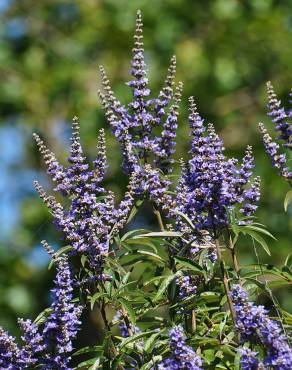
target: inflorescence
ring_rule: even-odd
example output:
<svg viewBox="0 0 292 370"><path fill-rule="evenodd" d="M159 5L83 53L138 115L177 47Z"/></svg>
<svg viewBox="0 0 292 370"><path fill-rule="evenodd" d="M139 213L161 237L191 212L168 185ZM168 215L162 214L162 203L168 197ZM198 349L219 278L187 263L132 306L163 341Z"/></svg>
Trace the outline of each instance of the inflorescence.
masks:
<svg viewBox="0 0 292 370"><path fill-rule="evenodd" d="M83 253L87 255L90 267L96 271L101 273L102 269L103 260L108 253L110 238L123 228L130 210L133 204L134 185L136 182L134 173L130 179L129 188L120 204L118 208L115 207L115 198L113 193L104 189L101 185L107 167L105 151L105 144L104 131L100 130L100 135L97 147L97 157L93 163L93 169L90 169L82 150L79 134L79 126L78 119L74 116L72 127L72 132L73 130L70 154L68 161L70 164L66 169L58 163L54 154L49 151L38 135L34 134L35 139L40 151L44 158L49 173L57 184L54 190L59 192L64 196L69 198L71 203L69 209L65 209L56 199L54 196L48 196L41 185L35 181L35 187L40 196L50 210L57 226L63 233L66 240L73 248L73 253Z"/></svg>
<svg viewBox="0 0 292 370"><path fill-rule="evenodd" d="M272 118L272 122L273 122L275 126L275 130L281 134L276 138L284 143L282 143L283 150L285 149L292 150L292 124L288 122L291 121L292 115L292 109L287 110L281 105L281 101L277 97L272 86L271 82L267 82L268 102L268 116ZM272 138L269 134L263 123L259 123L259 128L261 133L265 149L267 153L271 158L273 166L278 169L280 176L291 182L292 179L292 173L287 165L286 152L279 153L280 146L278 143L274 142ZM292 95L290 92L290 96Z"/></svg>
<svg viewBox="0 0 292 370"><path fill-rule="evenodd" d="M251 216L257 208L257 203L259 199L259 178L256 178L252 183L251 178L254 165L254 161L252 153L252 148L248 146L241 165L238 167L237 160L233 158L229 159L224 155L224 148L221 140L215 131L213 125L209 124L206 129L204 122L198 112L193 98L190 98L190 108L189 121L191 132L191 158L187 164L183 164L182 173L176 193L177 194L176 205L177 211L186 214L194 225L196 230L207 230L216 238L219 229L229 225L228 211L233 210L236 206L240 206L240 212L245 216Z"/></svg>
<svg viewBox="0 0 292 370"><path fill-rule="evenodd" d="M19 370L41 365L43 369L58 369L69 370L74 339L80 327L81 305L73 303L73 285L83 288L87 283L102 284L111 279L104 269L104 262L109 254L111 242L124 227L137 197L148 200L173 222L172 228L181 236L177 244L178 248L169 247L170 255L178 252L194 261L202 248L207 249L206 258L212 265L219 256L215 242L230 225L232 216L239 225L250 223L260 199L260 177L253 177L254 160L252 148L248 146L242 161L226 157L222 141L211 124L206 125L199 113L193 97L189 98L190 158L186 163L181 159L181 172L176 186L168 176L173 170L179 110L182 94L182 83L175 84L176 58L172 56L164 85L157 97L151 99L144 53L141 14L138 10L130 74L132 79L126 84L132 89L133 100L125 106L114 95L104 68L100 67L102 90L99 95L107 120L121 148L124 172L129 176L128 190L117 207L114 193L105 189L102 184L107 168L105 134L102 128L99 133L96 160L89 164L81 146L78 119L73 117L70 151L67 166L62 165L36 133L34 138L47 166L47 171L55 184L54 191L61 194L66 200L63 205L52 195L48 195L39 183L35 182L36 191L52 213L56 225L71 248L67 254L57 255L44 240L43 245L54 261L57 271L50 309L45 321L39 324L26 320L18 320L22 333L23 347L19 346L14 338L0 328L0 369ZM244 289L239 285L234 285L231 296L234 305L236 325L242 344L248 341L252 344L252 348L242 345L239 350L242 370L272 368L278 370L288 370L292 368L292 356L288 341L278 323L269 318L265 309L250 302ZM182 326L175 326L169 332L169 356L158 364L158 369L179 369L202 370L203 360L186 341ZM291 126L287 121L292 118L292 111L285 110L275 95L272 85L268 83L269 113L285 149L292 149ZM282 177L292 180L292 173L288 168L285 154L278 154L280 146L272 140L264 125L259 124L265 148ZM176 278L178 297L182 302L196 293L201 280L184 272ZM73 255L83 255L90 272L82 281L73 282L69 259ZM119 311L113 321L119 321L122 337L138 334L140 329L129 322L128 317ZM263 347L264 356L259 356L258 347Z"/></svg>
<svg viewBox="0 0 292 370"><path fill-rule="evenodd" d="M82 312L82 307L72 302L73 281L67 256L57 256L44 240L43 243L44 247L51 255L56 265L57 272L56 275L55 286L52 291L52 303L49 310L49 314L42 328L29 320L20 319L19 324L23 334L21 338L24 344L21 349L16 343L14 338L10 336L0 327L0 365L1 369L21 370L31 368L32 365L43 365L42 369L47 370L51 369L70 370L69 363L71 359L70 354L73 350L72 340L74 339L80 327L80 316Z"/></svg>
<svg viewBox="0 0 292 370"><path fill-rule="evenodd" d="M186 338L184 334L181 326L176 326L169 331L169 336L170 356L157 366L159 370L171 370L178 369L193 370L201 370L203 362L201 358L196 354L192 347L188 346L186 343Z"/></svg>
<svg viewBox="0 0 292 370"><path fill-rule="evenodd" d="M232 299L234 304L236 315L236 325L242 343L247 341L263 347L265 354L263 361L264 366L278 370L290 370L292 367L292 353L287 339L278 323L268 317L268 311L261 305L258 306L250 302L249 302L247 294L243 288L239 285L234 285L232 292ZM248 370L257 369L260 362L256 352L244 347L240 349L241 357L241 364L242 368Z"/></svg>

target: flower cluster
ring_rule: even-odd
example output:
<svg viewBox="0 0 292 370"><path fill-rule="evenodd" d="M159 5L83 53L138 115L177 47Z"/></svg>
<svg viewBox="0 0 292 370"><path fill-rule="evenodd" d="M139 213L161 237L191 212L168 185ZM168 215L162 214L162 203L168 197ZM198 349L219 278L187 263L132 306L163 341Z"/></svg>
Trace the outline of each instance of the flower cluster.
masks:
<svg viewBox="0 0 292 370"><path fill-rule="evenodd" d="M10 370L21 370L26 368L36 362L31 356L31 353L27 350L25 348L21 349L19 347L16 343L15 339L6 332L0 327L0 368Z"/></svg>
<svg viewBox="0 0 292 370"><path fill-rule="evenodd" d="M176 326L169 331L169 344L171 353L170 357L166 359L158 365L158 370L173 370L177 369L194 370L202 370L202 360L195 352L192 347L186 345L186 338L184 334L181 326Z"/></svg>
<svg viewBox="0 0 292 370"><path fill-rule="evenodd" d="M197 292L197 287L193 282L190 277L191 276L185 275L181 275L183 276L179 276L176 281L179 288L179 294L178 294L180 299L184 299L189 297Z"/></svg>
<svg viewBox="0 0 292 370"><path fill-rule="evenodd" d="M275 93L271 82L267 82L268 102L268 114L272 119L272 121L275 125L275 130L281 134L276 138L284 142L282 146L287 149L292 150L292 126L289 122L292 117L292 110L287 110L282 106ZM290 181L292 180L292 173L287 166L287 159L285 153L279 153L280 146L278 143L274 142L272 138L269 134L263 123L259 123L259 127L262 137L265 149L267 153L272 160L272 165L278 170L280 175L287 180ZM290 96L292 95L290 92Z"/></svg>
<svg viewBox="0 0 292 370"><path fill-rule="evenodd" d="M250 302L249 302L247 294L243 288L239 285L234 285L232 292L232 301L233 301L236 314L236 325L242 342L249 341L258 345L262 345L265 351L265 357L263 361L264 365L268 367L271 367L276 370L288 370L292 368L292 352L287 339L278 323L269 318L267 312L263 306L257 306ZM245 349L241 349L242 357L242 364L244 369L255 369L256 359L254 359L255 353Z"/></svg>
<svg viewBox="0 0 292 370"><path fill-rule="evenodd" d="M70 354L73 350L72 341L75 338L81 324L79 320L82 310L81 306L75 305L72 301L73 297L72 293L73 289L72 279L68 261L66 257L56 257L54 253L45 241L41 242L55 261L57 266L57 271L55 283L55 287L52 291L52 303L50 309L50 313L41 331L39 326L29 320L20 319L19 324L23 332L22 339L24 343L23 348L19 348L14 338L10 336L0 327L0 361L1 369L21 370L29 368L33 365L43 365L43 369L51 369L70 370L69 362L71 361Z"/></svg>
<svg viewBox="0 0 292 370"><path fill-rule="evenodd" d="M176 69L176 58L172 57L164 85L157 98L150 99L150 90L148 86L148 81L144 53L141 12L137 11L135 39L130 73L133 79L126 84L132 89L133 97L133 101L126 106L121 104L112 92L104 67L100 67L103 92L99 91L100 99L110 125L115 136L121 145L123 158L123 167L126 173L130 173L138 169L152 159L157 167L162 169L166 173L171 170L170 165L173 161L171 157L175 150L175 142L179 105L181 98L183 84L179 83L174 93L174 81ZM155 135L154 129L160 127L161 136Z"/></svg>
<svg viewBox="0 0 292 370"><path fill-rule="evenodd" d="M280 134L277 139L284 141L283 146L288 148L288 149L292 150L292 125L288 121L290 114L291 116L291 111L286 112L285 108L281 105L281 101L277 97L271 82L269 80L267 83L268 103L267 108L268 106L268 115L272 118L272 122L275 124L275 128Z"/></svg>
<svg viewBox="0 0 292 370"><path fill-rule="evenodd" d="M77 306L72 302L73 296L73 286L72 279L67 257L63 256L56 259L57 269L57 273L55 283L55 287L52 291L52 296L53 302L51 306L52 312L45 323L42 335L46 349L45 362L49 368L67 369L70 359L69 355L73 349L72 340L76 335L81 323L79 320L82 310L82 306ZM47 243L44 240L42 243L54 259L54 253L49 247Z"/></svg>
<svg viewBox="0 0 292 370"><path fill-rule="evenodd" d="M292 352L285 334L278 323L270 319L265 309L250 302L244 289L239 285L234 285L231 294L229 284L239 273L235 247L239 234L237 225L251 223L260 197L260 177L253 177L254 160L252 150L249 145L241 162L225 155L223 144L212 124L206 125L199 113L193 98L189 98L190 158L186 163L181 159L181 171L177 182L172 182L177 125L183 84L175 85L176 58L172 58L164 86L156 98L150 98L143 43L141 14L138 10L129 85L134 99L127 105L122 105L114 95L104 68L100 67L103 91L99 94L108 122L121 148L124 172L129 176L128 188L120 204L116 206L115 195L102 186L107 169L105 131L100 129L95 160L90 165L81 146L78 118L73 118L70 151L67 166L61 164L38 135L33 134L55 186L53 190L66 199L61 204L55 196L48 195L39 183L35 182L36 190L53 215L54 221L69 247L56 253L43 241L43 245L52 258L57 270L50 308L44 312L36 322L20 319L22 346L0 327L0 368L12 370L34 369L55 370L70 370L73 343L81 324L82 307L74 301L73 290L77 287L88 302L99 307L106 331L102 345L85 348L76 353L93 357L78 366L87 366L122 369L151 368L156 362L158 370L202 370L204 357L208 367L233 366L230 361L232 352L228 350L228 361L224 362L225 351L218 348L220 344L232 349L237 343L242 370L272 369L281 370L292 369ZM137 210L133 201L137 199L151 203L161 231L146 235L140 230L131 230L122 236L118 235ZM268 83L269 112L286 150L291 148L291 127L287 122L292 113L285 110ZM279 145L273 142L264 126L259 124L266 149L282 176L291 181L292 175L286 166L286 156L278 153ZM171 324L185 321L187 327L190 323L198 346L197 353L188 343L183 326L178 325L171 328L166 342L162 326L167 324L165 311L168 307ZM75 282L72 277L69 260L72 256L80 269ZM230 252L234 269L225 266L225 255L221 250ZM255 223L250 234L258 241L256 232L269 233ZM124 339L113 336L110 329L117 324ZM222 303L226 297L231 315L221 312ZM235 324L240 338L235 338L231 318ZM118 312L113 319L108 319L112 308ZM136 325L137 319L146 332L139 335L141 331ZM228 232L229 245L222 245ZM164 226L164 217L170 222Z"/></svg>
<svg viewBox="0 0 292 370"><path fill-rule="evenodd" d="M114 323L118 323L118 326L120 330L121 334L122 337L125 338L129 337L130 335L142 333L139 327L134 325L133 324L129 322L127 327L125 316L124 318L123 315L119 310L114 317L113 320Z"/></svg>
<svg viewBox="0 0 292 370"><path fill-rule="evenodd" d="M215 230L228 225L228 210L233 209L237 205L242 205L240 211L246 216L252 215L256 209L256 203L259 198L259 178L251 186L250 179L254 165L251 147L248 147L241 166L238 169L237 160L233 158L229 159L224 155L224 148L222 142L216 133L212 125L204 126L204 121L199 114L193 99L194 98L190 98L190 109L189 120L191 131L191 158L188 163L183 165L182 174L177 188L176 211L186 214L193 223L196 230L209 230L215 236Z"/></svg>
<svg viewBox="0 0 292 370"><path fill-rule="evenodd" d="M279 150L280 146L275 142L274 142L272 138L269 134L263 123L259 123L259 128L262 135L262 137L265 149L268 155L271 157L273 166L278 169L280 176L288 180L292 180L292 171L289 171L289 169L286 165L287 160L286 158L286 154L284 153L279 154Z"/></svg>
<svg viewBox="0 0 292 370"><path fill-rule="evenodd" d="M242 370L255 370L264 369L264 367L263 363L259 361L257 357L258 353L246 347L241 347L238 351L241 357L240 358L240 363Z"/></svg>
<svg viewBox="0 0 292 370"><path fill-rule="evenodd" d="M66 168L58 163L54 154L48 150L42 140L35 134L34 136L40 151L43 156L47 166L48 172L57 184L54 191L59 191L61 194L70 198L70 205L69 209L65 209L53 196L48 196L40 184L35 181L35 186L40 196L52 212L56 225L63 233L66 240L72 247L74 252L85 253L88 257L89 264L96 271L101 272L102 264L104 258L108 252L110 237L122 229L126 221L129 212L133 203L133 192L135 180L135 173L131 178L128 191L126 193L118 208L115 207L115 198L113 193L104 189L100 184L104 177L107 167L105 151L105 144L104 131L100 130L100 135L97 147L97 157L93 163L94 169L90 169L82 150L79 134L79 126L78 119L74 116L72 127L72 140L69 161L70 165Z"/></svg>

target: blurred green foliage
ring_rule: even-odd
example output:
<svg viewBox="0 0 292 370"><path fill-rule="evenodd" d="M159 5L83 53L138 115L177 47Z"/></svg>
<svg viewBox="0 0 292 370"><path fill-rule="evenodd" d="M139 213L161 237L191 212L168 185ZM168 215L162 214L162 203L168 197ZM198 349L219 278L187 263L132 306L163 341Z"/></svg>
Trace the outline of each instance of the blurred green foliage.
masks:
<svg viewBox="0 0 292 370"><path fill-rule="evenodd" d="M37 2L33 0L1 1L0 95L1 126L11 125L22 130L25 140L25 148L19 165L9 170L44 171L30 134L35 130L46 137L52 149L64 160L67 154L65 145L69 141L68 123L74 115L80 116L82 140L89 156L94 155L98 127L106 127L109 164L108 185L117 192L121 192L120 185L126 181L121 173L118 148L108 128L97 97L100 81L97 74L99 64L105 65L118 97L125 103L130 93L124 82L128 81L128 72L131 53L135 14L138 7L143 11L145 47L151 86L156 93L164 78L171 55L177 54L178 79L184 81L184 94L178 136L177 159L188 152L188 125L186 119L187 97L194 94L202 116L213 123L223 138L228 153L240 158L247 143L254 146L257 166L256 173L262 176L262 198L258 217L277 238L277 242L269 240L272 258L259 254L262 261L281 264L290 251L292 226L291 209L285 214L283 207L284 196L289 186L277 176L264 152L256 124L262 120L271 131L273 126L266 117L265 82L270 79L285 104L291 83L292 35L292 1L252 0L248 1L232 0L159 0L153 1L81 0L77 1L45 0ZM44 266L47 260L44 252L37 253L40 240L45 238L55 245L62 245L50 221L50 216L32 190L32 185L27 185L20 196L18 220L7 237L1 239L0 252L0 324L15 333L16 316L33 316L48 303L48 289L51 275ZM253 245L242 245L241 261L254 262ZM284 306L291 309L291 302L284 300ZM279 297L285 298L285 292L279 291ZM9 185L4 192L13 191ZM9 144L13 148L13 138Z"/></svg>

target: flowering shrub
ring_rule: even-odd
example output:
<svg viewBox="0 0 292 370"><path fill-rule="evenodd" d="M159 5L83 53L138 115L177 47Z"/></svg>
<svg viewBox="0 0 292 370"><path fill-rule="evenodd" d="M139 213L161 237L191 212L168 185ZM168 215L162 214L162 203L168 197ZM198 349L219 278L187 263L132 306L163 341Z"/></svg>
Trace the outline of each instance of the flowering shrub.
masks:
<svg viewBox="0 0 292 370"><path fill-rule="evenodd" d="M61 164L38 135L34 137L59 196L48 195L39 182L34 183L36 190L50 211L54 222L63 235L64 247L57 251L52 250L46 241L42 242L56 268L55 287L52 291L52 305L33 321L20 319L19 324L23 334L20 343L0 328L0 368L13 370L32 369L227 369L267 369L290 370L292 366L292 352L289 343L291 316L278 306L271 290L272 286L292 284L292 276L288 258L283 269L257 263L252 268L241 266L237 258L237 242L247 234L270 255L265 237L273 237L256 219L255 214L260 196L260 178L254 175L254 160L250 145L241 160L226 157L221 139L211 124L206 125L199 113L193 98L189 98L190 154L188 161L181 160L179 167L173 158L179 110L182 93L182 83L175 84L176 60L173 56L163 87L157 97L150 97L144 53L141 15L138 11L131 71L132 80L128 83L134 97L128 105L122 104L114 95L104 68L100 68L103 90L99 94L108 121L121 148L123 169L129 180L128 189L117 206L114 194L102 185L107 170L105 133L100 129L96 158L90 166L80 143L78 118L73 119L72 136L68 166ZM272 84L268 83L268 113L281 135L276 139L283 141L282 148L271 138L263 124L259 124L264 146L279 174L291 185L292 174L284 151L291 151L291 112L282 107L273 90ZM92 347L74 348L74 341L81 327L82 311L100 310L104 327L103 340ZM145 202L150 202L160 231L142 230L125 230ZM251 302L252 296L261 291L267 294L274 305L276 316L272 318L263 306ZM74 367L80 354L88 358ZM285 198L285 209L292 197L290 191Z"/></svg>

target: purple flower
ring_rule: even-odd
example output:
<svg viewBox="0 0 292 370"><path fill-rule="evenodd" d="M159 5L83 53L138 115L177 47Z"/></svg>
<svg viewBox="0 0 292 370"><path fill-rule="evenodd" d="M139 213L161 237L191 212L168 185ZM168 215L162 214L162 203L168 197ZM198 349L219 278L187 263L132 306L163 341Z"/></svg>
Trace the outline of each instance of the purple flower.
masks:
<svg viewBox="0 0 292 370"><path fill-rule="evenodd" d="M137 334L141 333L141 332L140 328L136 326L131 323L129 323L129 327L128 328L124 320L123 316L119 310L114 317L113 320L114 322L118 322L118 324L121 334L122 337L125 338L129 337L130 335ZM130 330L130 334L129 332Z"/></svg>
<svg viewBox="0 0 292 370"><path fill-rule="evenodd" d="M55 368L67 370L69 369L70 355L73 349L72 340L75 338L81 323L79 319L82 311L82 307L73 303L73 282L67 258L65 256L55 257L54 253L45 241L41 242L55 261L57 267L57 271L55 283L55 288L51 290L52 294L53 302L51 306L52 311L44 325L42 335L46 350L45 349L44 361L48 369Z"/></svg>
<svg viewBox="0 0 292 370"><path fill-rule="evenodd" d="M133 59L132 57L130 75L134 78L126 84L131 88L133 97L132 101L126 106L119 102L115 96L110 86L109 80L103 67L100 68L103 91L98 93L107 118L113 132L121 146L123 158L123 168L126 173L130 173L147 163L152 162L165 173L171 172L172 155L175 151L175 141L179 106L182 90L182 84L179 84L173 97L174 80L176 68L176 58L172 57L164 85L157 98L150 98L150 90L148 86L148 81L144 53L141 12L137 11L136 28L134 38ZM161 133L158 135L152 131L158 125L161 129ZM171 106L172 98L174 101Z"/></svg>
<svg viewBox="0 0 292 370"><path fill-rule="evenodd" d="M267 82L268 104L267 106L269 111L268 114L272 119L272 121L275 125L275 129L280 132L280 136L277 138L284 141L283 146L288 148L292 150L292 128L291 124L287 121L289 117L289 113L287 114L285 110L281 105L281 101L277 97L271 82Z"/></svg>
<svg viewBox="0 0 292 370"><path fill-rule="evenodd" d="M259 361L257 357L258 353L253 351L248 348L244 347L243 347L238 350L241 356L240 361L240 363L242 370L256 370L263 369L263 364L261 363L259 363Z"/></svg>
<svg viewBox="0 0 292 370"><path fill-rule="evenodd" d="M28 368L31 363L29 354L25 350L21 350L16 343L15 339L6 332L0 327L0 368L10 370L20 370Z"/></svg>
<svg viewBox="0 0 292 370"><path fill-rule="evenodd" d="M232 291L231 295L235 310L236 316L236 326L242 342L248 341L262 346L265 352L265 357L263 361L264 365L272 368L276 370L290 370L292 367L292 350L289 345L288 341L281 328L277 322L269 318L267 312L263 306L257 306L250 302L249 302L247 294L243 288L239 285L234 285ZM254 353L248 352L244 353L242 360L246 366L250 361L250 367L246 367L244 369L254 369L254 361L249 360L251 353L254 357Z"/></svg>
<svg viewBox="0 0 292 370"><path fill-rule="evenodd" d="M262 135L262 137L265 149L268 155L271 157L273 166L278 169L280 176L288 180L292 180L292 173L286 166L286 162L287 162L285 153L281 154L278 153L279 149L279 145L275 142L274 142L263 124L264 123L259 123L259 128Z"/></svg>
<svg viewBox="0 0 292 370"><path fill-rule="evenodd" d="M260 199L260 177L256 177L253 182L250 188L245 189L243 192L243 201L242 208L239 210L246 216L250 216L254 214L258 207L258 203Z"/></svg>
<svg viewBox="0 0 292 370"><path fill-rule="evenodd" d="M224 149L222 141L215 131L213 125L208 125L207 130L204 125L204 121L200 116L198 112L193 98L190 98L190 111L189 118L191 142L191 158L188 163L183 165L181 177L176 191L177 195L176 202L176 210L181 213L185 214L192 222L196 231L204 230L208 230L214 238L221 228L229 224L228 212L238 206L242 205L242 213L250 215L256 210L256 202L259 197L258 184L259 180L256 179L254 185L250 185L250 178L252 174L253 162L251 147L248 147L241 166L238 168L236 159L232 158L228 159L224 154ZM185 224L181 218L177 223L179 230L185 232Z"/></svg>
<svg viewBox="0 0 292 370"><path fill-rule="evenodd" d="M0 327L0 365L1 369L17 370L32 368L33 365L42 365L42 369L47 370L52 369L71 370L69 363L71 358L69 354L73 351L72 340L75 338L80 325L79 318L82 310L81 306L77 305L72 302L73 282L67 258L64 256L58 258L45 241L42 241L44 246L54 259L57 266L57 271L55 283L55 287L52 291L53 299L50 309L50 313L42 328L29 320L19 319L19 324L23 334L21 338L24 343L22 349L17 345L14 338L10 336Z"/></svg>
<svg viewBox="0 0 292 370"><path fill-rule="evenodd" d="M177 369L194 370L201 370L203 361L195 352L192 347L186 345L186 338L184 334L181 326L176 326L169 331L169 336L170 356L157 366L159 370L173 370Z"/></svg>
<svg viewBox="0 0 292 370"><path fill-rule="evenodd" d="M180 299L184 299L189 297L197 292L197 287L188 275L181 275L183 276L179 276L176 281L179 288L179 297Z"/></svg>
<svg viewBox="0 0 292 370"><path fill-rule="evenodd" d="M29 355L30 363L31 365L36 364L37 364L38 359L41 354L46 348L43 338L42 334L40 334L39 329L37 324L33 323L29 319L27 320L19 319L18 322L23 334L21 337L22 340L25 344L24 349Z"/></svg>
<svg viewBox="0 0 292 370"><path fill-rule="evenodd" d="M97 156L93 163L93 169L90 169L80 143L78 118L74 117L72 125L72 135L68 167L57 166L55 156L48 151L38 137L35 136L41 152L45 157L45 160L48 167L48 172L55 180L57 177L59 182L55 190L60 192L64 195L69 197L70 201L69 206L64 207L52 196L48 196L39 183L35 182L35 186L40 196L52 212L56 225L62 232L66 241L73 247L73 253L85 253L88 257L88 264L97 272L102 273L103 258L108 254L110 236L118 232L124 225L127 220L127 216L133 203L133 187L136 183L134 173L130 182L129 188L118 208L116 209L114 195L112 192L107 192L101 185L107 167L105 151L105 144L104 131L101 129L97 149Z"/></svg>
<svg viewBox="0 0 292 370"><path fill-rule="evenodd" d="M171 157L175 152L175 147L176 145L175 140L176 136L176 132L178 125L178 114L179 105L181 100L182 88L182 84L180 83L175 93L174 98L174 104L170 108L170 112L163 126L163 130L161 134L160 143L160 151L158 151L159 158L156 162L158 167L170 172L172 169L169 165L173 163L173 159Z"/></svg>

